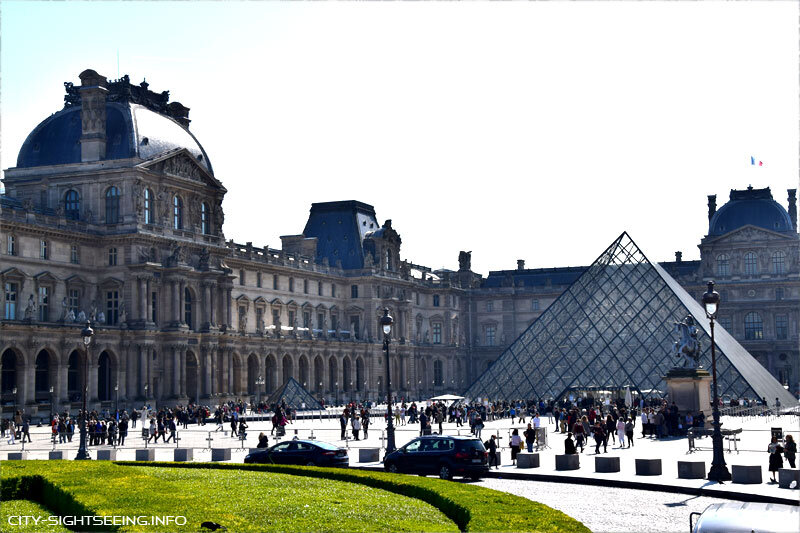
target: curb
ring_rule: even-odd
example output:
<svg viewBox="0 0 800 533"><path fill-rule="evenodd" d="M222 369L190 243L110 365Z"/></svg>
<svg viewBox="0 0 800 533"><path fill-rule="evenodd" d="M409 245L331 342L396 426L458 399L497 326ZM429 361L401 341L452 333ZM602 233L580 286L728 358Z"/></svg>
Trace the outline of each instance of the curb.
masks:
<svg viewBox="0 0 800 533"><path fill-rule="evenodd" d="M484 475L485 478L510 479L516 480L574 484L662 492L700 496L749 502L770 503L799 506L800 502L797 497L793 498L776 497L743 492L723 491L701 487L689 487L633 481L550 475L546 474L527 474L490 471ZM352 466L349 468L378 471L383 471L383 467L365 466Z"/></svg>

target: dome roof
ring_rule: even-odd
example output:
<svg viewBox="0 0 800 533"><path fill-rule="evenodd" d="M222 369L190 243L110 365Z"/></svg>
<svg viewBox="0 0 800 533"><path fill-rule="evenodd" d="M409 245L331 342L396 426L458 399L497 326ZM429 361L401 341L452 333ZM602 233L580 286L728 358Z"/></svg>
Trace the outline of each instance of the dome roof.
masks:
<svg viewBox="0 0 800 533"><path fill-rule="evenodd" d="M750 187L746 190L731 190L729 202L716 211L710 220L709 235L714 236L723 235L746 225L751 225L778 232L788 232L793 231L792 222L786 209L774 200L769 189L754 189Z"/></svg>
<svg viewBox="0 0 800 533"><path fill-rule="evenodd" d="M174 119L154 111L142 105L126 102L106 102L106 160L133 158L148 159L176 148L185 148L213 175L213 169L205 151L191 132ZM81 105L73 105L53 114L38 125L27 137L18 155L17 168L76 163L81 163Z"/></svg>

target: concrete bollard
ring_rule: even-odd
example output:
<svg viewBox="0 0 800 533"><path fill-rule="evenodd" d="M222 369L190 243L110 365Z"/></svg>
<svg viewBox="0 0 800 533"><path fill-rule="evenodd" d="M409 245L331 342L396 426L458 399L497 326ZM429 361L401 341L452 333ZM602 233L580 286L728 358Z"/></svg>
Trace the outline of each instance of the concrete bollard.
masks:
<svg viewBox="0 0 800 533"><path fill-rule="evenodd" d="M539 453L525 452L521 452L517 454L517 468L538 468L540 465L540 460Z"/></svg>
<svg viewBox="0 0 800 533"><path fill-rule="evenodd" d="M116 460L117 450L115 449L107 449L103 450L97 450L97 460L103 460L114 461ZM154 460L152 459L143 459L146 460ZM137 460L139 460L138 455L137 456ZM150 450L153 451L155 450Z"/></svg>
<svg viewBox="0 0 800 533"><path fill-rule="evenodd" d="M779 488L792 488L791 485L792 481L796 481L794 489L798 489L800 486L800 470L795 469L783 468L784 469L779 469L778 474Z"/></svg>
<svg viewBox="0 0 800 533"><path fill-rule="evenodd" d="M231 460L231 449L227 448L212 448L212 456L211 461L227 461Z"/></svg>
<svg viewBox="0 0 800 533"><path fill-rule="evenodd" d="M149 448L144 449L137 449L135 452L135 461L155 461L155 449Z"/></svg>
<svg viewBox="0 0 800 533"><path fill-rule="evenodd" d="M63 460L66 458L65 455L65 451L61 450L57 450L55 451L50 451L49 454L49 460Z"/></svg>
<svg viewBox="0 0 800 533"><path fill-rule="evenodd" d="M706 474L705 462L701 461L678 461L678 477L681 479L704 479Z"/></svg>
<svg viewBox="0 0 800 533"><path fill-rule="evenodd" d="M9 452L8 455L8 459L6 460L27 460L28 456L28 452L26 451L22 451L20 452Z"/></svg>
<svg viewBox="0 0 800 533"><path fill-rule="evenodd" d="M193 449L189 448L175 448L174 451L174 455L173 460L176 462L184 462L193 460Z"/></svg>
<svg viewBox="0 0 800 533"><path fill-rule="evenodd" d="M762 483L761 465L732 465L732 483L743 484L758 484Z"/></svg>
<svg viewBox="0 0 800 533"><path fill-rule="evenodd" d="M649 476L662 474L662 468L661 459L635 459L635 467L636 475Z"/></svg>
<svg viewBox="0 0 800 533"><path fill-rule="evenodd" d="M359 456L358 463L371 462L377 462L381 459L379 455L380 449L378 448L359 448Z"/></svg>
<svg viewBox="0 0 800 533"><path fill-rule="evenodd" d="M574 470L579 469L579 454L566 454L564 455L555 455L556 463L556 471L565 470Z"/></svg>
<svg viewBox="0 0 800 533"><path fill-rule="evenodd" d="M620 457L595 457L595 472L600 473L607 473L620 472Z"/></svg>

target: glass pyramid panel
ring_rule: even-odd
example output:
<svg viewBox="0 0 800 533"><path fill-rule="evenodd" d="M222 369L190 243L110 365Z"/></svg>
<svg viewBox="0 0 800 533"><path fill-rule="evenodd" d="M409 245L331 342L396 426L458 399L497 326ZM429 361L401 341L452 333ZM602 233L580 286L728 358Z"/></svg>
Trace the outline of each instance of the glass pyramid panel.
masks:
<svg viewBox="0 0 800 533"><path fill-rule="evenodd" d="M324 409L321 403L296 380L290 377L288 381L283 386L278 388L267 400L267 405L270 406L283 403L287 406L299 411L306 410L320 410Z"/></svg>
<svg viewBox="0 0 800 533"><path fill-rule="evenodd" d="M679 362L672 356L673 342L678 339L673 326L691 314L699 327L698 337L702 351L700 362L704 368L711 369L710 336L709 322L701 306L657 264L652 264L628 235L624 232L598 258L465 392L467 399L559 398L569 394L569 390L595 388L620 389L629 386L645 396L662 396L667 389L662 377ZM730 335L717 325L715 329L719 391L723 397L780 397L785 406L797 401Z"/></svg>

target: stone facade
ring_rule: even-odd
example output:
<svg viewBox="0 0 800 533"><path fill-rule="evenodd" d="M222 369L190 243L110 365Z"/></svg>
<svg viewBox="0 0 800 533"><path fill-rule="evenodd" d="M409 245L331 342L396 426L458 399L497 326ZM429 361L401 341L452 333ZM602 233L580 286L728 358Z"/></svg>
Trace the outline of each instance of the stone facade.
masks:
<svg viewBox="0 0 800 533"><path fill-rule="evenodd" d="M379 226L372 207L355 201L314 204L304 233L283 237L281 250L227 241L223 233L225 188L215 176L206 153L189 132L188 109L125 79L109 82L93 71L83 72L81 88L67 84L66 108L45 120L25 142L16 167L5 170L0 227L0 280L4 290L0 326L0 368L3 411L22 406L31 414L78 405L88 364L88 400L95 407L185 403L190 400L206 403L270 393L291 377L326 401L381 397L385 392L385 359L378 320L386 306L395 320L390 351L391 388L398 397L463 391L581 272L582 268L548 269L492 272L486 280L471 271L468 252L461 252L458 271L437 271L400 259L401 238L389 220ZM798 379L798 274L797 237L746 228L722 238L703 240L699 267L678 277L693 294L701 295L712 255L746 245L766 252L783 246L786 270L753 278L734 275L724 280L723 313L737 324L748 309L763 309L763 336L750 342L735 324L733 334L772 371L796 387ZM59 146L41 132L59 121L77 130ZM87 355L79 334L86 321L92 319L96 333ZM360 227L351 239L328 224L337 217ZM788 321L786 338L778 339L772 324L784 309ZM154 133L173 128L172 136L147 135L148 120L164 122ZM775 289L783 287L782 298L776 302Z"/></svg>

